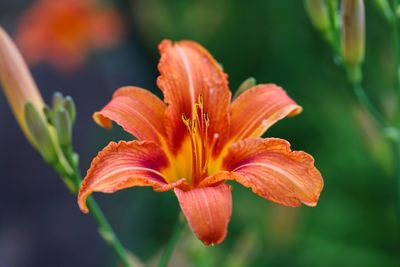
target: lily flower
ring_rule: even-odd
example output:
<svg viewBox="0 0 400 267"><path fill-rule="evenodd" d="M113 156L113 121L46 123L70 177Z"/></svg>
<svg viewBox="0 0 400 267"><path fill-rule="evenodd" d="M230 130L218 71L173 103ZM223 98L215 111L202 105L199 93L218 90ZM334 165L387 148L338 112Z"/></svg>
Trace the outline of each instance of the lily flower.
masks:
<svg viewBox="0 0 400 267"><path fill-rule="evenodd" d="M136 186L151 186L158 192L173 190L186 217L190 226L198 238L206 245L221 243L225 239L232 210L231 186L224 182L234 180L243 185L262 197L283 205L297 207L301 202L310 206L316 206L323 184L323 180L319 171L315 168L313 156L301 151L291 151L288 141L276 138L260 138L269 127L282 118L298 114L302 109L286 93L283 89L273 84L261 84L247 90L231 103L231 93L228 87L227 77L216 60L200 45L192 41L182 41L174 43L165 39L159 46L161 57L158 67L161 74L156 82L164 95L164 102L148 91L137 87L123 87L115 92L111 101L100 111L94 114L94 120L103 127L110 128L113 120L138 139L130 142L112 142L101 151L93 161L82 184L78 197L78 203L82 211L87 213L86 198L93 192L113 193L118 190Z"/></svg>

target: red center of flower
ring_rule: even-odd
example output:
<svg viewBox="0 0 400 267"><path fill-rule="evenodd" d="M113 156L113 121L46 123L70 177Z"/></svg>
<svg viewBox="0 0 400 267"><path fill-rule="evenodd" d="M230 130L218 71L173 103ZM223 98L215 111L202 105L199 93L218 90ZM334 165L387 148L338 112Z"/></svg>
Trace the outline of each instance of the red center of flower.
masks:
<svg viewBox="0 0 400 267"><path fill-rule="evenodd" d="M211 152L216 142L217 138L218 137L214 137L210 145L208 143L208 129L210 122L207 112L204 111L203 100L202 94L200 94L198 98L198 102L193 107L192 118L187 118L186 114L182 114L182 119L187 128L190 138L192 149L192 186L194 187L204 178L208 176L208 165Z"/></svg>

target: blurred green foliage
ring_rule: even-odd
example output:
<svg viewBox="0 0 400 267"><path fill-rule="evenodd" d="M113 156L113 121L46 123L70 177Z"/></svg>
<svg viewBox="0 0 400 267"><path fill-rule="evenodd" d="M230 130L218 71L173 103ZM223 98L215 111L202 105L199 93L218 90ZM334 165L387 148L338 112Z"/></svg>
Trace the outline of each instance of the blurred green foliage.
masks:
<svg viewBox="0 0 400 267"><path fill-rule="evenodd" d="M288 139L294 150L304 150L315 157L316 163L324 178L325 186L316 208L302 207L297 209L280 206L263 199L237 184L233 183L233 214L227 239L220 245L212 247L204 247L190 231L186 232L172 259L170 266L280 266L400 266L400 222L396 216L392 166L388 149L373 132L374 125L369 123L369 118L359 119L360 108L357 104L341 67L337 66L329 47L310 23L302 1L284 0L279 1L265 0L241 1L187 0L177 1L141 0L128 2L120 0L119 4L128 21L132 39L139 42L148 58L155 74L158 58L157 44L166 37L173 40L192 39L205 46L224 67L229 76L230 87L233 93L243 80L250 76L255 77L258 83L275 83L285 88L290 96L304 108L303 113L296 117L280 121L267 132L265 136ZM152 262L170 237L179 209L178 203L172 192L155 193L149 188L134 188L111 195L97 195L124 243L143 260ZM376 106L390 118L394 88L393 57L390 28L370 1L365 1L367 26L366 57L364 67L364 87ZM97 134L96 146L105 145L110 139L131 138L118 128L109 133ZM154 85L149 89L160 95L154 80L147 83ZM369 127L362 126L364 119Z"/></svg>

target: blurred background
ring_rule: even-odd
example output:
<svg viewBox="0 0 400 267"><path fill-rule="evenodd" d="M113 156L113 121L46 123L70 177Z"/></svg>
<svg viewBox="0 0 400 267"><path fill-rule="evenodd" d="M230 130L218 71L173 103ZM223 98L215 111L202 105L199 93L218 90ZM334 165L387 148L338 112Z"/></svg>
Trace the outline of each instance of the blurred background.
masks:
<svg viewBox="0 0 400 267"><path fill-rule="evenodd" d="M393 170L390 151L371 119L357 104L342 68L336 65L329 47L310 23L302 1L284 0L279 1L265 0L240 1L190 0L172 1L150 0L100 0L96 1L70 0L0 0L0 24L13 37L29 64L34 77L46 102L50 102L54 90L74 98L78 113L73 140L75 149L80 155L80 167L85 174L93 157L112 140L132 140L131 136L116 126L110 131L102 129L93 122L91 115L107 103L116 89L127 84L149 89L161 97L160 91L156 86L158 55L157 45L164 38L175 40L192 39L206 47L228 72L231 91L235 91L241 82L250 76L255 77L258 83L275 83L285 88L290 96L305 109L303 113L293 118L282 120L270 129L264 136L288 139L294 150L303 150L313 155L326 183L317 207L288 208L270 202L233 183L233 213L227 238L221 245L206 247L187 229L176 250L169 266L400 266L400 222L396 217ZM25 139L9 108L4 95L0 95L0 266L117 266L116 257L99 236L93 218L80 212L76 202L63 183ZM151 188L132 188L110 195L94 194L124 245L146 263L155 264L171 233L180 208L173 192L154 193ZM363 67L365 89L378 108L391 118L394 105L394 67L390 28L370 1L366 1L367 35L366 59Z"/></svg>

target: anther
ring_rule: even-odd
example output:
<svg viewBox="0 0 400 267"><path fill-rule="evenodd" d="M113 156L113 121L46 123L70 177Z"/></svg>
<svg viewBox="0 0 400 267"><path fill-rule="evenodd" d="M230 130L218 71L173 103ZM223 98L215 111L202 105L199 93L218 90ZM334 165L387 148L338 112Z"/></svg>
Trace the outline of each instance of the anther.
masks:
<svg viewBox="0 0 400 267"><path fill-rule="evenodd" d="M183 112L182 114L182 119L185 124L186 124L187 120L187 118L185 114Z"/></svg>
<svg viewBox="0 0 400 267"><path fill-rule="evenodd" d="M183 112L182 117L182 119L187 128L187 129L190 134L191 128L191 119L186 117L186 116Z"/></svg>
<svg viewBox="0 0 400 267"><path fill-rule="evenodd" d="M206 111L204 114L204 118L206 125L207 128L209 125L209 119L208 114Z"/></svg>
<svg viewBox="0 0 400 267"><path fill-rule="evenodd" d="M199 94L198 100L199 104L199 106L202 110L203 106L203 98L202 94Z"/></svg>

